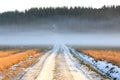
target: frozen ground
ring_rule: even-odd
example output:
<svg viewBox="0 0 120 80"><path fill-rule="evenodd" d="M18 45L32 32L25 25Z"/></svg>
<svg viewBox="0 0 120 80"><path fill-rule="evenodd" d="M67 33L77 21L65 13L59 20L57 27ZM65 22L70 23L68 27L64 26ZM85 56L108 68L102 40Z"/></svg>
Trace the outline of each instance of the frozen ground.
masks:
<svg viewBox="0 0 120 80"><path fill-rule="evenodd" d="M11 80L96 80L94 79L98 80L102 80L107 79L97 73L91 70L85 65L79 63L73 56L71 52L71 50L74 51L76 50L70 48L65 45L60 43L61 44L56 43L58 44L54 45L52 49L46 53L41 57L38 59L36 63L25 70L24 73L14 77L15 78L8 79ZM76 51L75 53L77 54Z"/></svg>
<svg viewBox="0 0 120 80"><path fill-rule="evenodd" d="M113 63L108 63L107 61L103 61L97 60L99 61L94 60L93 58L83 54L84 53L80 53L71 48L70 49L72 52L74 54L80 59L84 61L84 62L89 64L95 69L99 71L97 72L99 72L106 75L112 79L115 80L120 80L120 68L118 66L111 64Z"/></svg>

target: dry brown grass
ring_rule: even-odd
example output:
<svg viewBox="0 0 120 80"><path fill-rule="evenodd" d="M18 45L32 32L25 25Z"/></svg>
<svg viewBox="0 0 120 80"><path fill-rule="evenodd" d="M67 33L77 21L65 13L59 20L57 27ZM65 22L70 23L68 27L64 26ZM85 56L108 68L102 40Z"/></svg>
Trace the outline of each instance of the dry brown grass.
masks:
<svg viewBox="0 0 120 80"><path fill-rule="evenodd" d="M92 57L97 60L105 60L112 63L117 65L120 66L120 51L116 50L81 50L83 53L87 55Z"/></svg>
<svg viewBox="0 0 120 80"><path fill-rule="evenodd" d="M18 50L4 50L6 51L2 50L4 51L0 51L0 58L3 57L9 56L14 54L20 51Z"/></svg>
<svg viewBox="0 0 120 80"><path fill-rule="evenodd" d="M18 51L7 51L5 54L3 51L3 54L4 56L1 55L0 60L0 71L5 75L3 79L3 80L7 80L10 76L14 75L21 71L22 69L27 67L33 63L34 62L35 62L38 57L42 55L42 52L38 52L38 50L37 49L33 49L31 50L27 50L23 52L17 53L16 54L14 53ZM25 60L29 60L23 64L19 65L15 70L9 71L9 68L14 65L19 63L22 62L27 61ZM32 59L30 60L27 59L31 57L29 56L32 56Z"/></svg>
<svg viewBox="0 0 120 80"><path fill-rule="evenodd" d="M40 53L33 55L33 59L23 64L18 66L17 69L10 72L6 70L5 76L4 76L2 80L8 80L9 78L10 77L11 77L23 70L25 68L26 68L35 62L38 58L39 57L43 54L38 54Z"/></svg>
<svg viewBox="0 0 120 80"><path fill-rule="evenodd" d="M25 60L30 56L34 55L36 52L36 50L28 50L24 52L23 52L13 55L12 55L5 57L0 58L0 71L4 71L3 70L8 68L13 65Z"/></svg>

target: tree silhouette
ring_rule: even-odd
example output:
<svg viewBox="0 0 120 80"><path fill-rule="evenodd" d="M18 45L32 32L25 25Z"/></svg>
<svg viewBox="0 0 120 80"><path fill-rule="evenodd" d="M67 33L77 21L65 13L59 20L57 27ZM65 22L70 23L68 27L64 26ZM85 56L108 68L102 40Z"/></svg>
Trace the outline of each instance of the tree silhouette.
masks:
<svg viewBox="0 0 120 80"><path fill-rule="evenodd" d="M107 7L109 6L103 6L103 7L98 9L94 8L76 7L69 7L71 8L65 7L60 7L54 8L50 7L44 8L32 8L28 10L23 11L25 12L20 12L16 10L17 11L12 11L1 13L0 14L0 24L12 24L23 23L31 21L38 20L42 18L46 18L56 16L61 16L76 17L82 19L94 20L109 19L113 18L120 17L120 6L113 6Z"/></svg>

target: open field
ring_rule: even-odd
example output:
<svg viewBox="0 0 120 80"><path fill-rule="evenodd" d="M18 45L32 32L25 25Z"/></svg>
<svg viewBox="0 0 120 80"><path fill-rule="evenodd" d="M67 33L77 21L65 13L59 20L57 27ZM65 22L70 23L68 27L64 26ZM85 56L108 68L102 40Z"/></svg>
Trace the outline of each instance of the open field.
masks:
<svg viewBox="0 0 120 80"><path fill-rule="evenodd" d="M19 50L0 50L0 58L3 57L5 57L15 54L19 52Z"/></svg>
<svg viewBox="0 0 120 80"><path fill-rule="evenodd" d="M102 74L98 72L93 69L85 64L81 63L82 61L83 60L87 60L90 58L83 59L78 54L74 48L71 48L63 44L55 44L52 48L51 46L49 47L38 48L32 47L12 48L6 49L8 48L0 49L0 80L81 80L94 80L95 77L96 79L97 80L104 80L106 79L111 80L105 75L100 75ZM80 58L81 58L81 62L80 61L79 57ZM88 65L90 65L89 63ZM83 56L84 58L84 55ZM46 77L47 76L49 77Z"/></svg>
<svg viewBox="0 0 120 80"><path fill-rule="evenodd" d="M87 55L92 57L96 60L106 60L106 61L116 65L119 66L120 66L120 50L99 50L101 49L97 50L92 49L88 50L87 49L83 50L77 50Z"/></svg>
<svg viewBox="0 0 120 80"><path fill-rule="evenodd" d="M8 80L8 78L9 78L23 70L35 62L38 58L39 57L42 55L42 50L34 49L23 49L25 50L21 49L10 49L6 50L7 49L3 50L0 50L0 80Z"/></svg>

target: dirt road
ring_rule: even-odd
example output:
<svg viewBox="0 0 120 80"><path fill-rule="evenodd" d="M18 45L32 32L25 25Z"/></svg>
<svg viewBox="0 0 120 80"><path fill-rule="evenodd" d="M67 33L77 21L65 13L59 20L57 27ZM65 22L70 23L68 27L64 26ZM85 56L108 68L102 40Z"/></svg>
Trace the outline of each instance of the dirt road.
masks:
<svg viewBox="0 0 120 80"><path fill-rule="evenodd" d="M88 75L83 72L77 68L73 57L69 51L69 49L65 46L59 47L61 46L54 46L54 48L52 50L45 54L39 59L38 60L34 66L32 66L29 68L28 69L24 75L18 79L15 80L95 80L91 78L90 75Z"/></svg>

